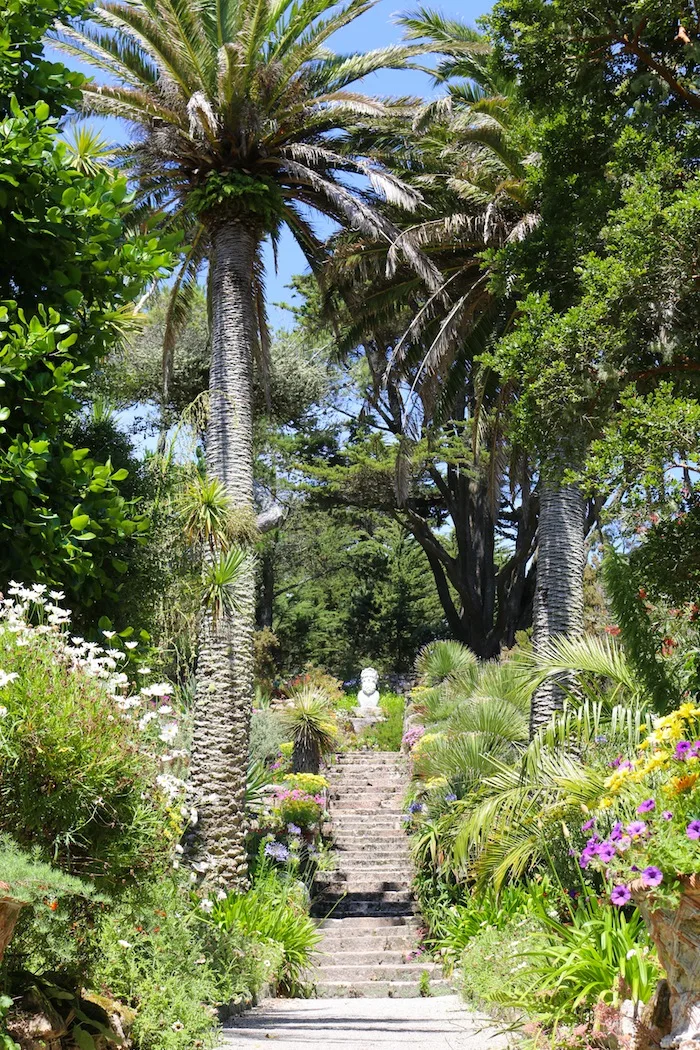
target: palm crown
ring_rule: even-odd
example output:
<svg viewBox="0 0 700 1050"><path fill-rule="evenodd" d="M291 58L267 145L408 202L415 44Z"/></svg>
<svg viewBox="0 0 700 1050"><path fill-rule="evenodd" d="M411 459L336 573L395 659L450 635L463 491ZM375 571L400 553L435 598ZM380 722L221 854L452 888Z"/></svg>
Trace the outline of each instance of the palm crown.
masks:
<svg viewBox="0 0 700 1050"><path fill-rule="evenodd" d="M412 46L393 46L361 54L337 55L326 46L330 36L372 7L376 0L352 0L344 6L329 0L134 0L128 4L106 0L92 8L88 22L58 28L56 38L62 48L108 75L108 84L89 83L83 88L86 112L119 117L140 127L141 135L126 153L142 191L161 206L177 204L180 218L215 220L219 209L259 228L261 233L275 232L282 221L288 225L314 268L323 253L309 221L309 208L392 243L397 233L389 220L371 206L374 195L411 209L421 198L380 165L348 153L346 135L357 118L392 113L402 105L367 96L351 88L361 78L383 67L406 67ZM433 285L438 276L410 245L407 254ZM366 177L363 191L344 181L347 172Z"/></svg>

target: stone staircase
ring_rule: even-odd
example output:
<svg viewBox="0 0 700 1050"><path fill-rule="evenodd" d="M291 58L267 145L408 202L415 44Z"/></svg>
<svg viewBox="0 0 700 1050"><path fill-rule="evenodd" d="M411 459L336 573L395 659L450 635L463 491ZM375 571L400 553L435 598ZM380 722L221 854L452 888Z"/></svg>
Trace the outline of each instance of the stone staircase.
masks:
<svg viewBox="0 0 700 1050"><path fill-rule="evenodd" d="M421 978L424 971L428 974L431 994L451 991L435 963L410 958L418 943L420 922L411 888L413 872L408 840L401 821L403 796L408 785L404 757L394 752L352 752L339 756L330 776L332 829L337 853L337 870L318 873L313 913L322 929L321 959L313 979L318 997L415 997L421 994Z"/></svg>

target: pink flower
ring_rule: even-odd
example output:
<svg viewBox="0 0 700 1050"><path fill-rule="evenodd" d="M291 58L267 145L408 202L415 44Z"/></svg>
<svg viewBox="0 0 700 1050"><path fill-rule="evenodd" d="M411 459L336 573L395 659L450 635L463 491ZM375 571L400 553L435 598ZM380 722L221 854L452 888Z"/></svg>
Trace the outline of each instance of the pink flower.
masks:
<svg viewBox="0 0 700 1050"><path fill-rule="evenodd" d="M647 824L643 821L633 821L627 828L628 834L633 838L643 835L647 830ZM699 826L700 828L700 821Z"/></svg>
<svg viewBox="0 0 700 1050"><path fill-rule="evenodd" d="M655 801L652 797L642 802L637 808L637 814L645 814L651 812L655 809Z"/></svg>

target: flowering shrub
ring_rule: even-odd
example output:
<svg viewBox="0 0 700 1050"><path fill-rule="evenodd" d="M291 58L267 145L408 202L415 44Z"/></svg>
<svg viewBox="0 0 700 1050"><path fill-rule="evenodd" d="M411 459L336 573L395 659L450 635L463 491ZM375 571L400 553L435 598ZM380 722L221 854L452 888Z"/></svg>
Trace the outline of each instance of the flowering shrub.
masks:
<svg viewBox="0 0 700 1050"><path fill-rule="evenodd" d="M186 753L171 747L178 735L167 683L149 684L131 692L127 675L119 669L117 655L94 643L68 634L70 614L58 604L63 596L40 585L27 588L12 584L9 597L0 600L0 830L10 833L23 846L36 846L65 870L103 880L120 881L141 871L169 864L172 847L182 831L183 815L180 810L182 781L173 771Z"/></svg>
<svg viewBox="0 0 700 1050"><path fill-rule="evenodd" d="M287 775L284 782L285 786L294 789L299 789L312 795L320 795L329 788L329 782L326 777L320 775L307 773L300 773Z"/></svg>
<svg viewBox="0 0 700 1050"><path fill-rule="evenodd" d="M298 788L277 787L275 791L275 804L272 812L282 826L286 827L292 824L306 830L310 830L316 827L320 822L323 812L324 797L320 794L312 795Z"/></svg>
<svg viewBox="0 0 700 1050"><path fill-rule="evenodd" d="M659 900L676 903L680 889L679 877L700 872L700 707L688 701L677 711L655 721L653 729L641 743L637 757L631 760L615 759L613 772L606 782L608 796L603 799L601 812L583 825L583 832L591 832L580 858L581 867L594 866L606 872L612 882L611 901L618 906L626 905L637 890L652 892Z"/></svg>
<svg viewBox="0 0 700 1050"><path fill-rule="evenodd" d="M425 728L420 725L414 725L409 727L403 735L402 740L402 748L407 751L412 751L420 740L425 734Z"/></svg>

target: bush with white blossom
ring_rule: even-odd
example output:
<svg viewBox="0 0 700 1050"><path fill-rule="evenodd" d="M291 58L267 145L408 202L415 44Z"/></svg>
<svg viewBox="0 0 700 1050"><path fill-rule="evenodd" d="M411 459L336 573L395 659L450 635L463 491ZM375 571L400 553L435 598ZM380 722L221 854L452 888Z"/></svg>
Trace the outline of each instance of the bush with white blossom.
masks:
<svg viewBox="0 0 700 1050"><path fill-rule="evenodd" d="M167 682L148 682L150 671L132 685L126 671L128 655L111 644L110 632L104 632L109 648L70 633L70 612L61 606L62 594L39 584L28 587L13 583L0 601L0 830L8 832L23 846L37 846L66 870L104 880L122 882L143 870L170 865L172 852L191 813L184 804L185 750L177 747L179 727L172 705L172 688Z"/></svg>

